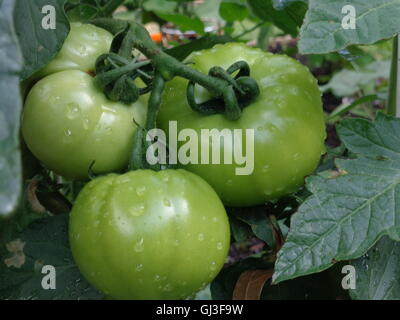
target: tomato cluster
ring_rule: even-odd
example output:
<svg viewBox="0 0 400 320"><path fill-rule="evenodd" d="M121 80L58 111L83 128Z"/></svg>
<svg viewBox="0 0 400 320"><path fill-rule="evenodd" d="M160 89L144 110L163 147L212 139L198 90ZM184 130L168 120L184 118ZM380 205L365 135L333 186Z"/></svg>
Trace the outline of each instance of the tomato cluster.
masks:
<svg viewBox="0 0 400 320"><path fill-rule="evenodd" d="M83 180L87 178L89 169L93 163L92 169L93 173L104 173L113 172L123 169L127 164L136 128L133 119L139 124L143 124L146 112L145 102L143 98L134 104L127 106L121 103L108 100L100 89L96 87L90 74L94 70L96 58L109 51L112 40L112 35L104 30L88 24L73 23L69 34L60 52L45 68L32 77L39 80L29 92L25 104L22 121L22 131L25 141L32 152L46 167L69 179Z"/></svg>
<svg viewBox="0 0 400 320"><path fill-rule="evenodd" d="M239 121L230 121L220 114L206 115L194 111L189 107L186 97L187 80L177 77L167 84L158 118L158 126L167 132L170 121L176 121L179 130L189 128L201 135L201 129L254 129L254 148L253 171L246 175L237 175L235 170L241 164L180 164L182 169L161 171L137 170L118 175L127 166L137 125L145 122L147 97L143 96L131 106L111 101L96 86L92 75L97 57L109 51L112 40L111 33L91 25L72 23L70 33L58 55L42 70L33 76L35 83L26 98L22 122L23 137L33 154L48 168L67 179L86 180L90 169L97 174L108 174L88 182L76 200L70 218L70 243L75 260L85 278L108 297L116 299L168 299L187 298L212 281L224 264L230 244L230 228L224 205L237 206L258 205L295 191L303 184L305 176L314 170L324 150L325 129L320 94L316 81L305 67L289 57L274 55L236 43L218 45L212 49L193 53L186 61L195 69L204 73L214 66L227 67L240 59L249 63L252 78L256 80L260 88L260 94L254 102L245 108ZM196 97L200 100L211 98L206 90L197 87ZM236 152L233 148L224 150L220 150L232 155Z"/></svg>

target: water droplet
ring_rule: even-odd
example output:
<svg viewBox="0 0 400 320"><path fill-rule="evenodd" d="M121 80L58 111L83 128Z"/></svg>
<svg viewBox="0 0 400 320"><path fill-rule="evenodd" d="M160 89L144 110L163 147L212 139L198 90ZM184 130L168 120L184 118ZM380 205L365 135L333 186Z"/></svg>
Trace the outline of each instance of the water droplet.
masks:
<svg viewBox="0 0 400 320"><path fill-rule="evenodd" d="M277 127L275 125L271 125L269 129L270 129L271 132L273 132L277 131Z"/></svg>
<svg viewBox="0 0 400 320"><path fill-rule="evenodd" d="M203 241L205 237L203 233L199 233L198 238L199 241Z"/></svg>
<svg viewBox="0 0 400 320"><path fill-rule="evenodd" d="M142 203L132 206L129 211L131 215L137 217L143 215L144 211L145 211L145 207L143 203Z"/></svg>
<svg viewBox="0 0 400 320"><path fill-rule="evenodd" d="M176 246L179 246L180 242L177 238L174 242L175 247Z"/></svg>
<svg viewBox="0 0 400 320"><path fill-rule="evenodd" d="M131 178L129 176L125 175L121 175L117 181L115 182L118 184L124 184L129 183L131 182Z"/></svg>
<svg viewBox="0 0 400 320"><path fill-rule="evenodd" d="M217 250L222 250L223 249L223 245L222 242L218 242L217 245Z"/></svg>
<svg viewBox="0 0 400 320"><path fill-rule="evenodd" d="M64 132L65 136L69 137L70 136L72 135L72 131L70 129L66 129Z"/></svg>
<svg viewBox="0 0 400 320"><path fill-rule="evenodd" d="M173 287L172 288L171 284L168 284L164 286L163 290L168 292L172 291Z"/></svg>
<svg viewBox="0 0 400 320"><path fill-rule="evenodd" d="M266 173L269 169L269 165L267 164L263 166L262 171L264 173Z"/></svg>
<svg viewBox="0 0 400 320"><path fill-rule="evenodd" d="M171 207L171 203L168 199L164 199L163 202L166 207Z"/></svg>
<svg viewBox="0 0 400 320"><path fill-rule="evenodd" d="M87 47L84 45L78 48L78 50L79 54L85 56L89 55L88 54Z"/></svg>
<svg viewBox="0 0 400 320"><path fill-rule="evenodd" d="M212 221L215 223L218 222L218 218L217 217L213 217Z"/></svg>
<svg viewBox="0 0 400 320"><path fill-rule="evenodd" d="M143 252L144 248L144 240L142 237L141 239L137 241L134 248L135 252Z"/></svg>
<svg viewBox="0 0 400 320"><path fill-rule="evenodd" d="M214 260L211 264L210 270L213 271L217 270L216 269L216 263Z"/></svg>
<svg viewBox="0 0 400 320"><path fill-rule="evenodd" d="M136 269L135 267L136 272L138 272L142 271L143 267L143 264L140 264L136 265Z"/></svg>
<svg viewBox="0 0 400 320"><path fill-rule="evenodd" d="M84 119L83 122L83 126L84 130L88 130L90 126L90 122L89 119Z"/></svg>
<svg viewBox="0 0 400 320"><path fill-rule="evenodd" d="M140 186L136 188L136 193L138 196L142 196L144 195L146 191L146 187L144 186Z"/></svg>
<svg viewBox="0 0 400 320"><path fill-rule="evenodd" d="M233 181L232 180L228 180L226 183L226 185L231 186L233 185Z"/></svg>
<svg viewBox="0 0 400 320"><path fill-rule="evenodd" d="M281 89L279 87L275 87L273 90L275 94L277 94L281 93Z"/></svg>
<svg viewBox="0 0 400 320"><path fill-rule="evenodd" d="M161 280L161 276L157 274L156 274L154 278L154 281L157 282Z"/></svg>
<svg viewBox="0 0 400 320"><path fill-rule="evenodd" d="M66 109L67 107L66 114L67 118L71 120L76 119L79 115L79 105L77 103L73 102L68 104L67 105Z"/></svg>

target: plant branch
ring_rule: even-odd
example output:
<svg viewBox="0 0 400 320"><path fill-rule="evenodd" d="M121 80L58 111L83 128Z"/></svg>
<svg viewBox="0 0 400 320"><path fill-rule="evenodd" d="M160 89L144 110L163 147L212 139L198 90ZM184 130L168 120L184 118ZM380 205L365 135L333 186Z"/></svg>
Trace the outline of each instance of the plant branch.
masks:
<svg viewBox="0 0 400 320"><path fill-rule="evenodd" d="M245 35L252 32L258 28L259 28L265 24L265 22L262 22L258 24L247 30L246 30L242 33L237 36L233 37L234 40L238 40L239 39Z"/></svg>

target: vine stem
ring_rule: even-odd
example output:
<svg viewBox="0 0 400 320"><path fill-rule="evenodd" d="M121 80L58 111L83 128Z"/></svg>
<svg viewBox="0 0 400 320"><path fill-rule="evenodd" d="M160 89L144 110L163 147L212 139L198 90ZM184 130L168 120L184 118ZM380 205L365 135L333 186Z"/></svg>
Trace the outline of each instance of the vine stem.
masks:
<svg viewBox="0 0 400 320"><path fill-rule="evenodd" d="M176 76L179 76L197 83L216 95L222 96L228 85L224 80L209 76L191 68L162 51L151 39L147 31L140 25L136 23L132 23L129 31L130 35L129 35L134 47L143 53L147 58L152 60L153 64L165 81L169 81Z"/></svg>
<svg viewBox="0 0 400 320"><path fill-rule="evenodd" d="M400 98L399 100L400 92L400 81L398 78L400 74L400 65L399 61L400 55L399 39L400 35L398 35L393 38L393 44L392 59L391 66L390 81L387 112L390 115L400 117Z"/></svg>
<svg viewBox="0 0 400 320"><path fill-rule="evenodd" d="M146 136L148 132L156 127L156 121L159 110L161 103L161 99L165 86L165 81L162 76L158 73L156 73L153 82L153 88L149 100L145 126L143 127L138 127L135 137L135 140L129 166L130 170L140 169L144 169L149 167L146 159L146 149L150 146L151 142L146 141ZM158 165L154 165L149 168L156 170L160 170L162 168Z"/></svg>
<svg viewBox="0 0 400 320"><path fill-rule="evenodd" d="M252 32L257 29L264 25L265 23L266 22L262 22L260 23L259 23L249 29L245 30L240 34L232 38L235 40L238 40L245 35Z"/></svg>

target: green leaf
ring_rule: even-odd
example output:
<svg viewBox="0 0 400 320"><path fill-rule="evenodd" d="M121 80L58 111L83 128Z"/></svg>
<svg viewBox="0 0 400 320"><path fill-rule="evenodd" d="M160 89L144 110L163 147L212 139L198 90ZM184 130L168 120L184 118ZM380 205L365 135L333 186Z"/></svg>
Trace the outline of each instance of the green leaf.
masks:
<svg viewBox="0 0 400 320"><path fill-rule="evenodd" d="M69 23L65 15L63 7L65 0L17 0L14 14L15 26L25 63L21 75L22 80L26 79L35 72L43 67L57 54L61 47L69 32ZM56 11L56 29L44 29L42 26L42 20L47 14L42 14L42 8L47 5L52 5Z"/></svg>
<svg viewBox="0 0 400 320"><path fill-rule="evenodd" d="M350 96L362 90L369 85L379 78L383 78L388 79L390 72L390 61L375 61L362 69L356 70L352 70L344 69L336 73L328 83L320 89L324 91L331 90L335 96L340 97Z"/></svg>
<svg viewBox="0 0 400 320"><path fill-rule="evenodd" d="M227 0L224 1L220 3L219 12L220 16L227 22L242 21L247 17L249 13L247 7L243 4Z"/></svg>
<svg viewBox="0 0 400 320"><path fill-rule="evenodd" d="M374 94L370 95L364 96L356 100L349 104L344 104L338 107L329 115L329 119L331 119L335 117L343 115L350 111L357 106L364 103L373 101L379 99L378 95Z"/></svg>
<svg viewBox="0 0 400 320"><path fill-rule="evenodd" d="M344 174L336 178L329 179L318 176L312 176L307 181L307 187L313 194L300 207L297 213L292 216L291 228L286 242L278 254L275 270L274 283L321 271L330 267L337 261L353 259L360 257L368 250L385 234L396 240L400 240L400 214L396 207L400 194L400 145L399 141L400 131L400 119L393 118L379 113L376 122L371 122L361 119L347 119L341 122L338 127L339 136L348 149L360 155L359 159L351 160L336 160L336 167Z"/></svg>
<svg viewBox="0 0 400 320"><path fill-rule="evenodd" d="M19 145L19 129L20 115L22 103L19 88L19 74L22 64L22 59L18 45L13 25L12 17L15 3L13 0L5 0L0 2L0 95L2 100L0 104L0 217L9 214L15 210L18 203L19 196L21 191L21 163Z"/></svg>
<svg viewBox="0 0 400 320"><path fill-rule="evenodd" d="M194 31L199 34L201 35L205 33L204 28L204 23L198 18L192 18L185 16L177 14L165 14L157 12L156 11L157 16L167 21L172 23L177 26L180 30L184 32L187 31Z"/></svg>
<svg viewBox="0 0 400 320"><path fill-rule="evenodd" d="M238 208L230 208L230 214L237 218L239 220L245 223L250 226L253 232L257 237L265 242L269 247L274 248L276 243L273 233L273 229L266 211L266 207L252 207L244 209Z"/></svg>
<svg viewBox="0 0 400 320"><path fill-rule="evenodd" d="M221 43L226 43L232 41L232 38L228 36L219 36L211 35L207 34L207 35L203 37L189 42L189 43L174 47L166 50L166 54L167 53L172 56L181 61L182 61L192 53L192 52L211 48L215 45Z"/></svg>
<svg viewBox="0 0 400 320"><path fill-rule="evenodd" d="M400 161L400 145L399 141L400 133L400 120L379 112L376 121L372 122L362 119L347 119L341 122L338 126L338 130L342 141L346 146L347 148L356 153L368 157L373 157L377 158L382 157L393 160Z"/></svg>
<svg viewBox="0 0 400 320"><path fill-rule="evenodd" d="M298 27L302 25L303 19L305 14L307 10L307 5L303 2L297 1L283 7L280 6L281 10L276 10L273 5L272 0L247 0L250 7L255 15L261 19L265 21L271 22L283 31L295 37L297 36L298 32Z"/></svg>
<svg viewBox="0 0 400 320"><path fill-rule="evenodd" d="M356 276L356 289L350 290L350 295L352 299L365 300L400 300L400 243L389 239L388 237L383 237L373 248L369 250L367 254L351 263L355 266Z"/></svg>
<svg viewBox="0 0 400 320"><path fill-rule="evenodd" d="M279 10L286 7L291 4L295 2L305 2L303 3L308 4L308 0L273 0L273 5L275 9Z"/></svg>
<svg viewBox="0 0 400 320"><path fill-rule="evenodd" d="M230 224L232 237L233 237L235 242L243 242L249 239L253 234L251 227L246 223L242 221L235 217L235 216L231 215L230 217L229 215L229 222Z"/></svg>
<svg viewBox="0 0 400 320"><path fill-rule="evenodd" d="M49 299L62 299L66 300L83 299L101 299L103 295L91 287L82 277L76 265L75 265L69 248L67 231L68 219L68 215L65 214L41 220L32 224L13 242L8 246L9 254L1 259L0 270L0 298L5 299L32 299L36 300ZM43 265L51 265L55 267L56 273L56 289L52 290L44 290L41 284L42 280L45 275L41 273ZM24 262L19 268L13 266L8 266L4 263L6 260L9 264L12 262ZM15 247L20 250L10 250ZM17 257L21 259L14 259Z"/></svg>
<svg viewBox="0 0 400 320"><path fill-rule="evenodd" d="M207 19L219 21L223 21L221 17L219 15L219 10L220 4L223 0L208 0L201 3L199 4L194 7L194 12L196 16L204 20Z"/></svg>
<svg viewBox="0 0 400 320"><path fill-rule="evenodd" d="M400 15L400 0L353 0L350 2L346 0L309 0L309 9L306 15L305 20L300 32L299 50L302 54L321 53L326 53L340 50L352 44L371 44L383 39L389 38L400 32L400 25L397 20ZM342 8L349 4L354 7L356 11L355 24L355 29L344 29L342 25L342 21L347 15L342 13Z"/></svg>
<svg viewBox="0 0 400 320"><path fill-rule="evenodd" d="M173 14L175 10L177 7L177 2L173 1L157 0L145 0L143 4L143 6L146 11L157 12L168 14Z"/></svg>
<svg viewBox="0 0 400 320"><path fill-rule="evenodd" d="M67 14L68 17L70 22L79 22L88 21L92 19L96 18L99 12L97 8L95 6L86 4L82 4L68 11Z"/></svg>

